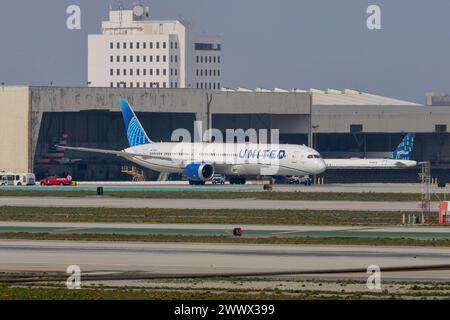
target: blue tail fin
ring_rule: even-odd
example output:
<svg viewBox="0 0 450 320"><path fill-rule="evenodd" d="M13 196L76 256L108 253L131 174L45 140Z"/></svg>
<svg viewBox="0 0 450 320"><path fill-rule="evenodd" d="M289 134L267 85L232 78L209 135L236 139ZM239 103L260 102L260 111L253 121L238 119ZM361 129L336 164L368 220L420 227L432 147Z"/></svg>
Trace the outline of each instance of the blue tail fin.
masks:
<svg viewBox="0 0 450 320"><path fill-rule="evenodd" d="M411 154L413 150L415 134L413 133L408 133L403 139L401 143L399 145L394 151L391 157L391 159L400 160L410 160Z"/></svg>
<svg viewBox="0 0 450 320"><path fill-rule="evenodd" d="M125 126L130 147L133 147L153 143L148 137L141 124L137 118L134 112L126 99L121 99L120 104Z"/></svg>

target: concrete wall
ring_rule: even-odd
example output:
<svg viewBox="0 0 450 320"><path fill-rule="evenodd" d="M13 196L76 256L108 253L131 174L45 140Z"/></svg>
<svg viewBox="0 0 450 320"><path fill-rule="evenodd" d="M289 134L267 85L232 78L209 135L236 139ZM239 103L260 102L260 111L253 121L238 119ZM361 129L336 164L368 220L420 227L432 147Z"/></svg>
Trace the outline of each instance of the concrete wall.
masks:
<svg viewBox="0 0 450 320"><path fill-rule="evenodd" d="M313 108L313 126L318 126L315 132L320 133L349 133L351 124L363 124L363 132L370 133L399 133L404 132L431 133L435 132L435 125L447 125L448 130L450 130L450 107L409 106L321 106L315 105Z"/></svg>
<svg viewBox="0 0 450 320"><path fill-rule="evenodd" d="M29 147L30 136L29 125L30 120L29 107L29 95L28 87L7 87L1 86L0 91L0 171L4 171L27 172L31 170L31 163L32 161L30 157L31 151Z"/></svg>

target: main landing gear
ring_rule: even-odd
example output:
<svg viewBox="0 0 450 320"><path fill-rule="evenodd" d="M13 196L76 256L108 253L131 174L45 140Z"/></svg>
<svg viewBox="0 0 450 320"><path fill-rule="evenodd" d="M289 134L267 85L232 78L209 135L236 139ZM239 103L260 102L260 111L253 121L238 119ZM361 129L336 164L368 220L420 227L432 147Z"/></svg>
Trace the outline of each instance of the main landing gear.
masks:
<svg viewBox="0 0 450 320"><path fill-rule="evenodd" d="M232 185L239 184L243 185L246 184L246 179L244 177L238 176L231 176L230 179L230 184Z"/></svg>

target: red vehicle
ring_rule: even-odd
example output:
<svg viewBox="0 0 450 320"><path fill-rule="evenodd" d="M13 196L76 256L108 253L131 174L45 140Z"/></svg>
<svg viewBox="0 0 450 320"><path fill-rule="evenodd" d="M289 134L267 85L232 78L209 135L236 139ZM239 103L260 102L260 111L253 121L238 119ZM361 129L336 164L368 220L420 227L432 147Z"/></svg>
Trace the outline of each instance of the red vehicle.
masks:
<svg viewBox="0 0 450 320"><path fill-rule="evenodd" d="M72 180L70 176L66 178L59 178L55 176L51 176L44 179L40 180L40 185L43 186L59 185L60 186L67 186L71 185Z"/></svg>

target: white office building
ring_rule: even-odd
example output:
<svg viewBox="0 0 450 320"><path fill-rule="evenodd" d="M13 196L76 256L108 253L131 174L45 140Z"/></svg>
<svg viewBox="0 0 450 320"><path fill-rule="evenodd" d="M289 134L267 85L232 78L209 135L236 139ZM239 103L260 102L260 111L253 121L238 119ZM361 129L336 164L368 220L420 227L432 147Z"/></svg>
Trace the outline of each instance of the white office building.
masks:
<svg viewBox="0 0 450 320"><path fill-rule="evenodd" d="M88 82L91 87L161 88L193 88L213 90L218 90L222 88L221 78L222 74L221 66L222 60L221 52L222 45L220 36L195 35L192 23L176 20L166 20L162 21L150 20L148 12L141 6L137 6L132 9L111 9L109 13L109 21L102 22L102 34L89 35L88 42Z"/></svg>

